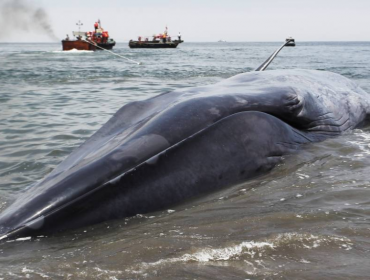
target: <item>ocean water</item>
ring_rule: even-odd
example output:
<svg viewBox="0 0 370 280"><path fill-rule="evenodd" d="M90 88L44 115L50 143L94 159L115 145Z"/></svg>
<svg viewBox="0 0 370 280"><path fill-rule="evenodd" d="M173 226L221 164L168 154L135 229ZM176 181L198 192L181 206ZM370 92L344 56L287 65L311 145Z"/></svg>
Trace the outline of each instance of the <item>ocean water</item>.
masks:
<svg viewBox="0 0 370 280"><path fill-rule="evenodd" d="M242 184L192 200L171 209L106 223L49 236L22 239L0 243L0 279L280 279L370 279L370 129L364 128L336 138L306 146L300 153L288 157L270 173ZM115 46L114 52L133 60L143 62L140 66L105 52L61 52L61 44L0 44L0 212L33 183L47 175L68 155L96 131L121 107L131 101L142 100L174 89L211 84L240 73L251 71L261 64L281 43L185 43L175 50L130 50L124 42ZM284 48L268 69L315 69L336 72L353 80L370 94L370 42L329 42L311 43L298 41L296 48Z"/></svg>

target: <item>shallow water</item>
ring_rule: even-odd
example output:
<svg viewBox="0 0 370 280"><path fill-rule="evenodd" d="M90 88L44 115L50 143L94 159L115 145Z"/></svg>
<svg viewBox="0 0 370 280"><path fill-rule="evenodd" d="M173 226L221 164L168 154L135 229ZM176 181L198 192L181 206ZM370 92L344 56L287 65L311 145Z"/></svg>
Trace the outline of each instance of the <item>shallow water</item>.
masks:
<svg viewBox="0 0 370 280"><path fill-rule="evenodd" d="M0 279L255 279L368 279L370 272L370 176L370 129L362 129L338 138L306 146L302 152L288 157L270 173L240 185L189 201L172 209L98 225L52 236L0 243ZM113 51L144 64L136 65L104 52L61 52L60 44L0 44L0 211L33 183L43 178L70 153L98 129L121 107L128 102L145 99L177 88L211 84L240 73L252 70L261 64L281 43L184 43L176 50L129 50L126 44L119 44ZM339 73L355 81L370 93L370 43L298 43L296 48L285 48L268 69L318 69Z"/></svg>

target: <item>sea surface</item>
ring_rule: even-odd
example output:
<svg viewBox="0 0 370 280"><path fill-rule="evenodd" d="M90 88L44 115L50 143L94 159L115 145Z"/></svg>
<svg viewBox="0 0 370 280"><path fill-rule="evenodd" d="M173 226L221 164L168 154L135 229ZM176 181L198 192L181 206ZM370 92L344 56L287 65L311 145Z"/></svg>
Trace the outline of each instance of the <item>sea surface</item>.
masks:
<svg viewBox="0 0 370 280"><path fill-rule="evenodd" d="M288 157L270 173L242 184L189 201L170 209L101 224L55 235L21 239L0 243L0 279L239 279L370 279L370 129L359 129L343 136L306 146L300 153ZM0 212L4 209L32 184L47 175L66 157L96 131L123 105L176 89L212 84L240 73L254 71L281 43L185 43L175 49L149 50L130 50L126 43L118 43L113 52L143 64L139 65L104 51L90 52L78 51L62 52L60 43L40 44L0 44ZM316 69L338 73L356 82L370 94L370 42L297 42L296 48L284 48L268 69Z"/></svg>

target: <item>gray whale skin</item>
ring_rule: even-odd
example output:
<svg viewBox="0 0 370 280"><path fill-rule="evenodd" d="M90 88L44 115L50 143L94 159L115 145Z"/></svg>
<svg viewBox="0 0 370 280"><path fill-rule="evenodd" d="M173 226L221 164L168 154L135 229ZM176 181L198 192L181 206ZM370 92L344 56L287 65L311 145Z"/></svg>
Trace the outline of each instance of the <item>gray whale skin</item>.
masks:
<svg viewBox="0 0 370 280"><path fill-rule="evenodd" d="M240 74L213 85L175 90L146 100L130 103L122 107L105 125L74 151L50 174L24 193L0 215L0 239L49 233L89 225L100 222L164 209L198 195L244 182L248 179L271 170L281 159L283 155L294 153L307 143L320 141L340 135L364 124L369 113L369 95L347 78L330 72L303 70L274 70Z"/></svg>

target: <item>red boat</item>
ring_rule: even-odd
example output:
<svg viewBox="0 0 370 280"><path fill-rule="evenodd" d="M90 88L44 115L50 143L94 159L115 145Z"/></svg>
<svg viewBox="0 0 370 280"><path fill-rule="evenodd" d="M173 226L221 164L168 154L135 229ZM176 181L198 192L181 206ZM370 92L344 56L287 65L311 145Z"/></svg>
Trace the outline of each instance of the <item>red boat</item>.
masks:
<svg viewBox="0 0 370 280"><path fill-rule="evenodd" d="M79 50L88 50L93 51L101 49L112 49L116 43L113 39L109 37L109 33L102 28L101 24L99 19L94 25L95 31L89 32L73 31L73 35L75 36L76 40L70 40L68 34L66 39L62 40L63 51L66 51L74 49ZM79 26L84 25L80 22L76 24Z"/></svg>
<svg viewBox="0 0 370 280"><path fill-rule="evenodd" d="M76 40L72 40L66 39L67 40L62 40L63 51L67 51L75 49L78 50L96 51L96 45L78 38Z"/></svg>

